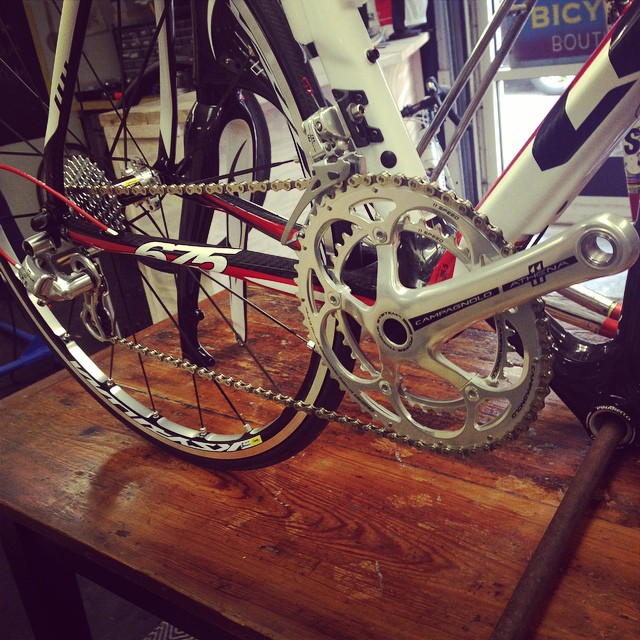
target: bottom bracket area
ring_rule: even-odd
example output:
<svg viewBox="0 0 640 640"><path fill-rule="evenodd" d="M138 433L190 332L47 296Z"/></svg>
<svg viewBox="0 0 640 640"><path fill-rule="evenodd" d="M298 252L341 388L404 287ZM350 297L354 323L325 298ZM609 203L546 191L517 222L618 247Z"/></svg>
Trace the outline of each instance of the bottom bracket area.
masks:
<svg viewBox="0 0 640 640"><path fill-rule="evenodd" d="M401 316L395 313L387 312L378 317L377 328L378 334L384 344L391 349L397 351L404 351L410 348L413 341L413 332L407 321Z"/></svg>

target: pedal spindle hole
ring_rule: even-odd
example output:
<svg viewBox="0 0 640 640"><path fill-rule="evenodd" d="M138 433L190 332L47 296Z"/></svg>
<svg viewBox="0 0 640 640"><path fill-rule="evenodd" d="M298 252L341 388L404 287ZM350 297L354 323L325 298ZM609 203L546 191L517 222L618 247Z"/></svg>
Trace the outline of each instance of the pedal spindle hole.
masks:
<svg viewBox="0 0 640 640"><path fill-rule="evenodd" d="M384 334L389 341L396 345L401 346L406 345L408 338L408 334L406 329L401 322L394 318L387 318L383 323L383 328Z"/></svg>
<svg viewBox="0 0 640 640"><path fill-rule="evenodd" d="M601 231L591 231L585 235L581 241L581 249L583 257L596 268L602 268L611 265L617 256L617 247L614 239L608 233Z"/></svg>

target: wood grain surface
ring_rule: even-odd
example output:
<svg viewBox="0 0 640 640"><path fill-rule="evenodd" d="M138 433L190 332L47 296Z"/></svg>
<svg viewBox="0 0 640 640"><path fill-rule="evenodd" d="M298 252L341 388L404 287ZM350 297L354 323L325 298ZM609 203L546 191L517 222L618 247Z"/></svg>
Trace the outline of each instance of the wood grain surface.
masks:
<svg viewBox="0 0 640 640"><path fill-rule="evenodd" d="M166 594L194 610L214 612L268 637L284 639L487 639L590 442L571 414L552 395L538 423L526 434L494 452L465 459L440 457L331 424L319 439L298 456L275 467L249 472L213 472L169 455L128 430L92 402L64 372L1 401L0 456L0 512L132 580L152 592ZM637 450L618 455L575 540L556 589L531 637L541 640L590 638L631 639L640 637L639 455Z"/></svg>

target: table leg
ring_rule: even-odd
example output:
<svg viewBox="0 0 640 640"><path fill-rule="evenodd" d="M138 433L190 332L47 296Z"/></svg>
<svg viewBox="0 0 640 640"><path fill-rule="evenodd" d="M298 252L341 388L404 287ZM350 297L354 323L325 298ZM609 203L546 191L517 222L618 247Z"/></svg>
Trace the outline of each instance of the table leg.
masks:
<svg viewBox="0 0 640 640"><path fill-rule="evenodd" d="M5 517L0 517L0 538L10 567L36 640L55 640L62 638L69 640L91 640L91 634L75 572L62 561L59 555L54 553L52 545L47 544L40 536Z"/></svg>

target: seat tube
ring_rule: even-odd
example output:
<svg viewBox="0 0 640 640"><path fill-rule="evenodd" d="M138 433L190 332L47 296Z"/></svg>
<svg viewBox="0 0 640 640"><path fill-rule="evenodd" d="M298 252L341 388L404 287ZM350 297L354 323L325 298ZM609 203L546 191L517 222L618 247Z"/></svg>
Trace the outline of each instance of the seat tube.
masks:
<svg viewBox="0 0 640 640"><path fill-rule="evenodd" d="M303 0L307 25L305 30L312 39L333 90L344 90L364 93L368 102L365 115L368 125L382 131L382 141L374 141L359 150L367 158L367 171L374 172L385 170L395 173L403 173L410 176L423 176L424 168L399 113L398 107L390 92L377 59L378 55L371 42L354 0ZM291 3L285 1L284 6L289 18L294 15L299 18L299 12L287 7ZM396 157L392 165L388 162L390 152ZM387 159L383 165L381 157L385 151ZM294 28L294 33L301 30Z"/></svg>
<svg viewBox="0 0 640 640"><path fill-rule="evenodd" d="M55 54L44 150L44 171L45 181L56 190L63 191L63 152L70 114L76 86L82 51L92 0L81 0L63 3ZM59 203L49 195L49 210L54 211Z"/></svg>

